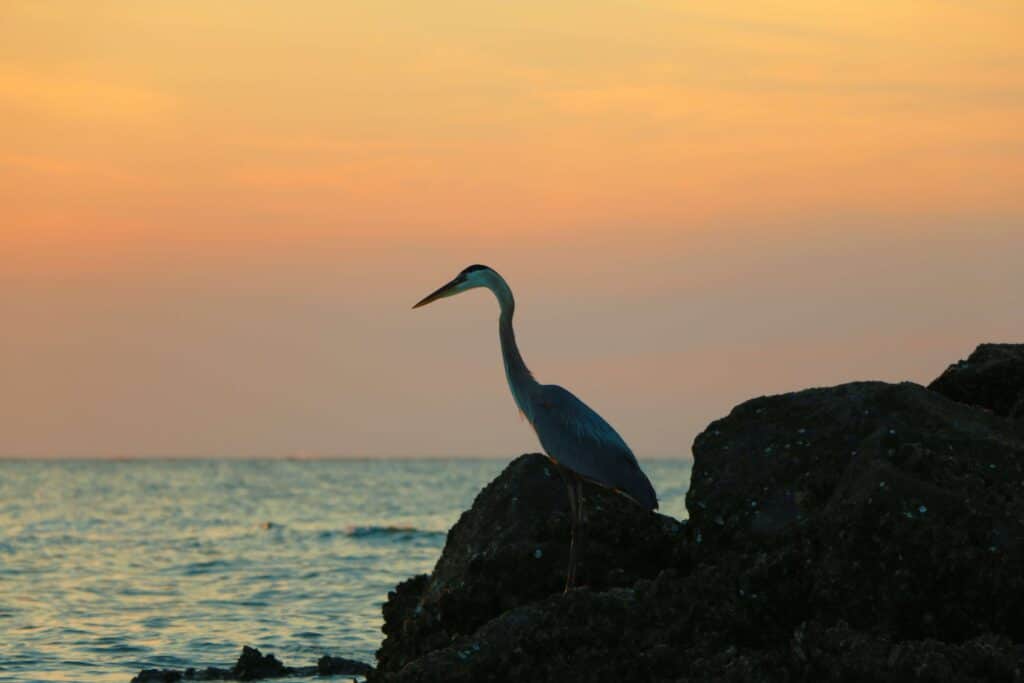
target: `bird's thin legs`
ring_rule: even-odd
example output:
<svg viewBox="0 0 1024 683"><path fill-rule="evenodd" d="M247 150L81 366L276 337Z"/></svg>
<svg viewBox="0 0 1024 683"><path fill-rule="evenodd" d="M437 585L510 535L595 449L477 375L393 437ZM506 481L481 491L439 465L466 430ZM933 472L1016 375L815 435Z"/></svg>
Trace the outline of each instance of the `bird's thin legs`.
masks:
<svg viewBox="0 0 1024 683"><path fill-rule="evenodd" d="M576 538L577 518L577 501L574 474L564 468L559 468L566 483L569 506L569 517L571 528L569 560L566 577L566 582L564 591L567 592L573 588L575 580Z"/></svg>
<svg viewBox="0 0 1024 683"><path fill-rule="evenodd" d="M579 556L583 546L584 536L583 521L584 517L583 512L583 491L582 480L577 476L573 477L575 505L575 517L572 529L572 535L570 551L570 568L571 583L567 582L567 591L575 586L576 578L576 568Z"/></svg>
<svg viewBox="0 0 1024 683"><path fill-rule="evenodd" d="M577 562L583 539L582 527L583 523L583 483L581 478L573 471L556 463L556 466L566 485L570 511L571 534L569 560L564 591L568 592L575 587Z"/></svg>
<svg viewBox="0 0 1024 683"><path fill-rule="evenodd" d="M566 483L570 512L571 533L569 559L565 588L565 592L572 590L575 586L578 555L581 544L582 500L582 482L576 474L567 468L561 467L559 469Z"/></svg>

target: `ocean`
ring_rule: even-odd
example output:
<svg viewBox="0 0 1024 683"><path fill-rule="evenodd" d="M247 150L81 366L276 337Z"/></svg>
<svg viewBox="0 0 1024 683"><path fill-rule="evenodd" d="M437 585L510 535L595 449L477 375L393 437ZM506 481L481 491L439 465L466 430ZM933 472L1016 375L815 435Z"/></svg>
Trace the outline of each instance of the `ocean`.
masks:
<svg viewBox="0 0 1024 683"><path fill-rule="evenodd" d="M395 584L412 575L431 571L443 546L446 532L479 491L508 464L498 460L322 460L0 461L0 681L127 682L142 668L231 667L244 644L272 653L289 666L311 666L323 653L373 662L381 637L381 604ZM691 477L689 460L643 461L662 501L662 513L685 518L684 497Z"/></svg>

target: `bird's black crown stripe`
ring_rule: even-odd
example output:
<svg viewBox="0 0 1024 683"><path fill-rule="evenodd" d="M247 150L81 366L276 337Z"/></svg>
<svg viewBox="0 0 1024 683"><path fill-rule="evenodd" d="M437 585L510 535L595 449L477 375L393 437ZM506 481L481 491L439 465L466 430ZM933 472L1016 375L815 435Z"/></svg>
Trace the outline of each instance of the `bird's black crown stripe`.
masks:
<svg viewBox="0 0 1024 683"><path fill-rule="evenodd" d="M488 267L480 264L477 264L469 266L462 271L465 274L480 270L484 270L489 269Z"/></svg>

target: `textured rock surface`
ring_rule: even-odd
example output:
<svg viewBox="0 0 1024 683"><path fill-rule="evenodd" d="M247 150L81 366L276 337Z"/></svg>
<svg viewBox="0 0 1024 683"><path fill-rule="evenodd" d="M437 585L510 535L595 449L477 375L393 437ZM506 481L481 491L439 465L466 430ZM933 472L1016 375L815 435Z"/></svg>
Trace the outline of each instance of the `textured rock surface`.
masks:
<svg viewBox="0 0 1024 683"><path fill-rule="evenodd" d="M1024 344L982 344L966 359L952 365L938 378L929 385L930 389L956 401L986 408L1001 416L1024 420Z"/></svg>
<svg viewBox="0 0 1024 683"><path fill-rule="evenodd" d="M729 416L710 425L695 441L693 478L687 498L692 527L713 545L751 547L756 543L803 543L802 556L811 563L805 571L807 616L829 615L866 628L879 628L898 637L938 637L955 640L991 630L1024 639L1019 613L1024 606L1024 577L1020 575L1024 535L1024 439L1010 422L978 408L953 402L916 384L853 383L752 400L735 408Z"/></svg>
<svg viewBox="0 0 1024 683"><path fill-rule="evenodd" d="M756 399L739 406L696 438L688 524L643 512L617 496L589 487L584 495L591 506L582 578L589 587L561 596L568 532L565 492L557 474L538 455L519 458L485 489L453 529L434 573L401 584L385 604L385 638L374 679L390 681L824 681L1022 681L1024 674L1024 431L1020 423L914 385L868 382Z"/></svg>
<svg viewBox="0 0 1024 683"><path fill-rule="evenodd" d="M569 514L565 483L546 457L532 453L514 460L499 477L479 493L473 505L450 530L442 555L430 577L415 577L397 587L384 607L386 637L378 654L380 666L395 671L422 654L448 644L455 637L469 633L505 611L561 591L564 585L570 534ZM631 584L641 577L654 577L663 567L688 566L688 546L684 541L685 523L644 510L619 495L589 484L584 488L585 538L578 569L578 583L599 590Z"/></svg>

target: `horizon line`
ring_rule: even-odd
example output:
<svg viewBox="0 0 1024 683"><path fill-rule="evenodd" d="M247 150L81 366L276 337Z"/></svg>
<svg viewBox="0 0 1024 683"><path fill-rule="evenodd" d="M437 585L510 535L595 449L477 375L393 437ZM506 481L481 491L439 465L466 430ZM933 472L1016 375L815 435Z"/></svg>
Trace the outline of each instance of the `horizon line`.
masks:
<svg viewBox="0 0 1024 683"><path fill-rule="evenodd" d="M145 461L342 461L368 461L381 460L386 461L443 460L495 461L506 460L510 461L523 455L540 451L527 451L513 455L463 455L441 454L412 455L408 454L373 455L347 455L343 454L325 455L125 455L0 455L0 462L25 462L46 461L53 462L86 461L128 462ZM692 454L676 454L674 455L652 455L639 458L643 461L692 461Z"/></svg>

